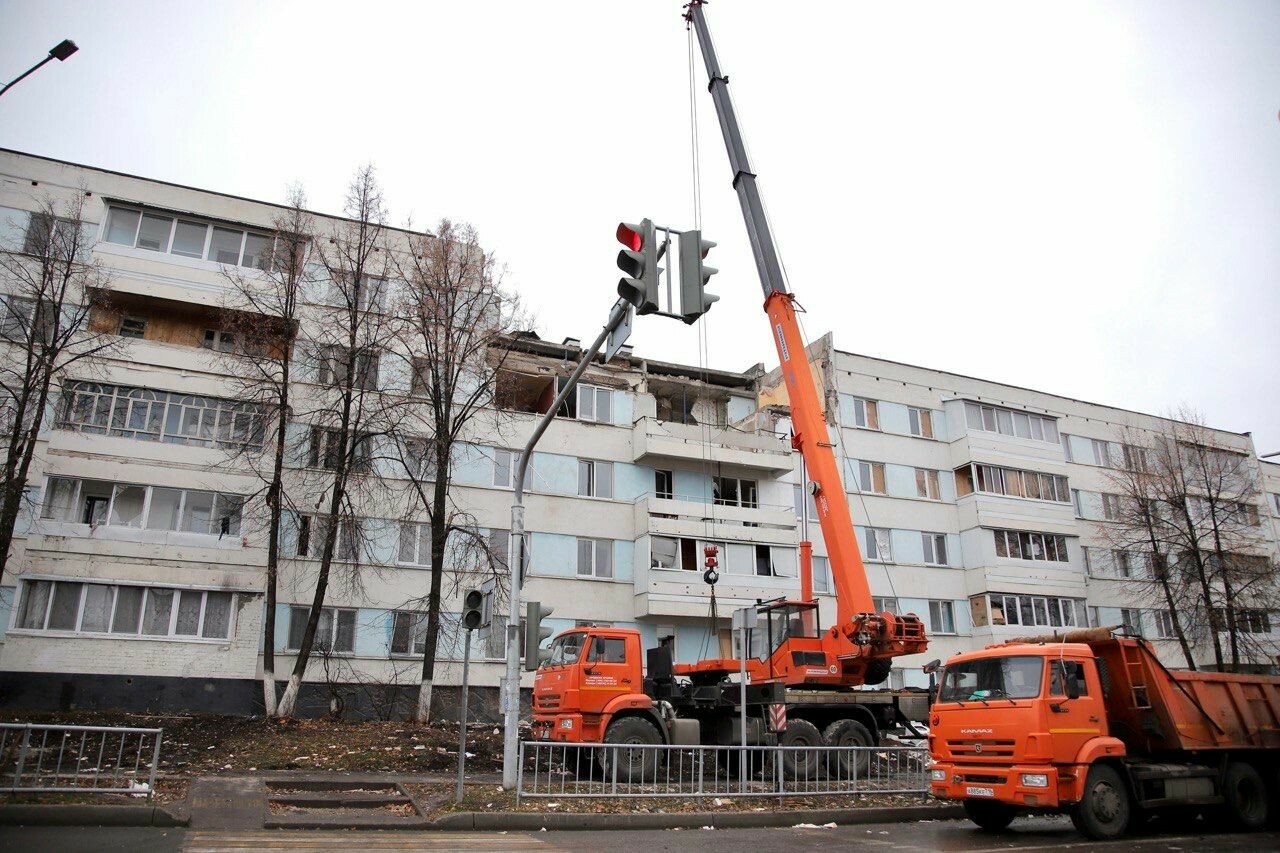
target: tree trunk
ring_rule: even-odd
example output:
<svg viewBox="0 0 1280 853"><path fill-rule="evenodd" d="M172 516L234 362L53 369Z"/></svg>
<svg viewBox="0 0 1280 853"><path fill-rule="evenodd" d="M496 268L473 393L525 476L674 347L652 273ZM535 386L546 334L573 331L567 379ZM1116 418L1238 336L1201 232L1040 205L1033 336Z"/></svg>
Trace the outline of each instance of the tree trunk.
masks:
<svg viewBox="0 0 1280 853"><path fill-rule="evenodd" d="M297 698L301 683L301 675L295 672L291 674L285 690L277 706L278 717L285 718L291 717L295 711Z"/></svg>
<svg viewBox="0 0 1280 853"><path fill-rule="evenodd" d="M22 496L42 424L52 378L51 367L41 358L38 365L41 373L35 401L25 398L15 426L16 441L10 443L10 458L6 460L6 473L11 475L10 481L6 483L3 505L0 509L0 580L6 568L18 516L21 510ZM23 422L29 405L31 422L24 430Z"/></svg>
<svg viewBox="0 0 1280 853"><path fill-rule="evenodd" d="M425 676L421 680L420 687L414 719L419 722L424 723L429 723L433 690L433 679Z"/></svg>

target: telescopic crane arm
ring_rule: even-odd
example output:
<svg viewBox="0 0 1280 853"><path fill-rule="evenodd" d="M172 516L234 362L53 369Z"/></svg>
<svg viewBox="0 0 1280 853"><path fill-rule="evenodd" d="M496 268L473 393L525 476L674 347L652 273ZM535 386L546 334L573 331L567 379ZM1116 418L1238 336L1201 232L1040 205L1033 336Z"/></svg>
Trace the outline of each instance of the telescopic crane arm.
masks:
<svg viewBox="0 0 1280 853"><path fill-rule="evenodd" d="M794 295L789 293L754 171L751 167L728 88L728 77L721 70L703 12L704 0L690 0L684 17L695 30L709 79L709 86L733 173L733 184L738 196L765 299L765 307L790 401L794 432L793 444L801 453L816 488L814 500L829 559L837 600L837 629L860 647L879 646L889 655L923 651L923 636L917 621L910 632L920 634L919 644L902 642L902 627L893 616L864 618L875 611L869 585L809 357L800 332Z"/></svg>

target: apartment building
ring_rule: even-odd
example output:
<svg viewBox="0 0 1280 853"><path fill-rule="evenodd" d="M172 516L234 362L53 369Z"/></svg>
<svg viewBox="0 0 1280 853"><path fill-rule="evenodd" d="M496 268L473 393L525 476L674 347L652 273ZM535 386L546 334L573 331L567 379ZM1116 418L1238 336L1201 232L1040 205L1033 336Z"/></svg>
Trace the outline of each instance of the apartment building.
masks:
<svg viewBox="0 0 1280 853"><path fill-rule="evenodd" d="M262 523L262 480L253 460L269 438L226 369L244 321L271 323L269 316L226 323L228 283L260 271L281 207L5 150L0 158L0 249L20 253L42 198L81 198L93 257L109 275L111 297L94 310L93 328L117 344L100 358L69 371L52 402L28 483L28 504L0 591L0 702L13 706L114 706L249 712L259 703L267 536ZM921 614L934 637L929 654L902 661L891 677L894 686L923 686L925 660L1016 636L1080 625L1125 623L1159 639L1168 622L1137 588L1147 582L1136 569L1124 575L1104 528L1112 505L1107 474L1126 460L1125 430L1164 430L1162 419L1013 387L838 351L830 334L810 347L826 391L827 416L878 606ZM779 375L758 365L744 372L681 366L625 352L611 362L593 364L540 443L527 481L528 560L523 598L552 604L556 630L588 622L636 627L648 645L673 636L678 660L730 654L729 613L758 600L797 595L804 488ZM579 341L550 342L524 332L506 337L492 402L453 449L450 495L493 555L487 566L464 547L431 566L428 529L404 501L405 472L385 459L412 457L412 437L400 436L399 453L371 453L367 476L385 486L361 500L353 535L339 535L340 578L327 595L303 708L320 709L338 696L353 711L377 713L415 691L425 633L424 598L434 571L447 579L436 690L446 714L461 674L461 594L490 580L505 557L516 456L582 353ZM321 518L299 504L284 525L275 653L280 678L291 667L314 586ZM1280 466L1258 460L1249 436L1212 430L1215 446L1244 456L1257 481L1256 515L1265 557L1274 565L1280 525ZM422 404L403 366L421 354L408 351L361 364L362 380L409 412ZM497 612L473 642L472 682L492 699L502 674L503 618ZM304 422L291 425L295 476L324 482L326 431ZM1265 608L1245 619L1265 643L1250 648L1252 664L1273 665L1280 626ZM830 569L815 522L814 587L824 625L835 615ZM323 358L295 375L301 397L318 395L326 380ZM721 577L714 590L703 581L704 549L718 547ZM415 235L388 229L388 252L404 251ZM320 230L342 227L341 218L316 215ZM1178 649L1158 639L1168 663L1178 665Z"/></svg>

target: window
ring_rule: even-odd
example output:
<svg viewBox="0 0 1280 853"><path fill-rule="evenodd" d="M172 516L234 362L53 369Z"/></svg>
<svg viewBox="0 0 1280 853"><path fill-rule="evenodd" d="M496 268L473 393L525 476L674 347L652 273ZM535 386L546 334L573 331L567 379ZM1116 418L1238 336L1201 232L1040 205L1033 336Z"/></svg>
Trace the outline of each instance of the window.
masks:
<svg viewBox="0 0 1280 853"><path fill-rule="evenodd" d="M884 463L856 461L856 486L859 491L878 494L887 494Z"/></svg>
<svg viewBox="0 0 1280 853"><path fill-rule="evenodd" d="M391 649L391 654L422 655L425 651L428 617L428 613L412 611L394 611L393 616Z"/></svg>
<svg viewBox="0 0 1280 853"><path fill-rule="evenodd" d="M511 544L511 535L508 529L496 529L489 530L488 541L488 550L495 569L504 572L508 570L508 557ZM523 539L523 571L527 573L531 561L532 537L531 532L525 531Z"/></svg>
<svg viewBox="0 0 1280 853"><path fill-rule="evenodd" d="M992 625L1013 625L1051 627L1078 627L1086 625L1087 616L1083 601L1073 599L1041 596L991 593L987 596Z"/></svg>
<svg viewBox="0 0 1280 853"><path fill-rule="evenodd" d="M977 492L1066 503L1071 499L1067 478L1063 476L975 463L955 470L957 490L962 495Z"/></svg>
<svg viewBox="0 0 1280 853"><path fill-rule="evenodd" d="M1075 695L1080 696L1088 696L1088 689L1084 665L1077 661L1060 660L1051 661L1050 669L1049 696L1065 696L1070 695L1067 688L1071 686Z"/></svg>
<svg viewBox="0 0 1280 853"><path fill-rule="evenodd" d="M431 567L431 536L429 523L423 522L401 522L399 530L399 543L398 562L402 564L426 567Z"/></svg>
<svg viewBox="0 0 1280 853"><path fill-rule="evenodd" d="M922 538L924 560L925 564L949 566L947 551L946 534L924 532Z"/></svg>
<svg viewBox="0 0 1280 853"><path fill-rule="evenodd" d="M668 569L681 569L681 550L679 540L674 537L650 536L651 568ZM696 567L691 565L691 569Z"/></svg>
<svg viewBox="0 0 1280 853"><path fill-rule="evenodd" d="M866 527L860 529L863 535L865 553L864 558L869 561L877 561L888 562L892 560L890 531L886 529Z"/></svg>
<svg viewBox="0 0 1280 853"><path fill-rule="evenodd" d="M437 474L435 455L436 449L431 441L424 439L407 439L405 443L404 462L406 473L410 478L428 481L435 481Z"/></svg>
<svg viewBox="0 0 1280 853"><path fill-rule="evenodd" d="M1083 503L1081 493L1079 489L1071 489L1070 492L1073 509L1075 517L1083 519L1085 516L1083 509Z"/></svg>
<svg viewBox="0 0 1280 853"><path fill-rule="evenodd" d="M757 544L748 547L754 549L754 575L761 576L794 577L797 571L797 552L794 548ZM722 543L704 543L718 545L721 567L725 571L733 571L737 566L729 566L733 561L734 551L742 546L735 544L730 548Z"/></svg>
<svg viewBox="0 0 1280 853"><path fill-rule="evenodd" d="M1121 444L1124 469L1132 471L1144 472L1148 470L1148 461L1146 448L1128 444Z"/></svg>
<svg viewBox="0 0 1280 853"><path fill-rule="evenodd" d="M739 506L746 508L758 508L758 502L757 481L731 477L713 476L713 500L716 505Z"/></svg>
<svg viewBox="0 0 1280 853"><path fill-rule="evenodd" d="M878 417L878 405L876 401L859 398L853 398L854 421L856 426L864 428L876 430L880 429Z"/></svg>
<svg viewBox="0 0 1280 853"><path fill-rule="evenodd" d="M79 222L59 217L55 218L44 212L32 212L25 232L23 252L27 254L56 259L67 259L78 246L80 237Z"/></svg>
<svg viewBox="0 0 1280 853"><path fill-rule="evenodd" d="M994 530L995 550L998 557L1038 561L1069 562L1065 536L1025 531L1003 530Z"/></svg>
<svg viewBox="0 0 1280 853"><path fill-rule="evenodd" d="M932 423L932 410L908 407L909 424L910 432L913 436L928 438L934 438Z"/></svg>
<svg viewBox="0 0 1280 853"><path fill-rule="evenodd" d="M655 497L661 499L674 499L673 482L673 472L669 470L655 470Z"/></svg>
<svg viewBox="0 0 1280 853"><path fill-rule="evenodd" d="M19 343L25 343L48 338L53 330L45 318L52 315L47 309L47 303L42 302L38 311L36 300L13 295L0 294L0 301L3 301L3 316L0 316L0 337Z"/></svg>
<svg viewBox="0 0 1280 853"><path fill-rule="evenodd" d="M1276 514L1280 515L1280 493L1274 493L1270 495L1272 501L1273 509Z"/></svg>
<svg viewBox="0 0 1280 853"><path fill-rule="evenodd" d="M332 386L340 389L348 387L348 366L354 362L354 372L350 382L352 389L369 390L377 390L380 358L378 352L351 352L347 347L339 345L328 345L316 347L316 365L319 384Z"/></svg>
<svg viewBox="0 0 1280 853"><path fill-rule="evenodd" d="M209 492L56 477L51 477L47 487L40 517L55 521L216 535L239 536L244 496Z"/></svg>
<svg viewBox="0 0 1280 853"><path fill-rule="evenodd" d="M298 515L298 525L295 549L295 556L316 559L322 559L326 539L328 535L330 519L326 514ZM338 529L334 539L333 560L348 562L357 561L361 553L362 541L362 531L360 519L344 518L339 520Z"/></svg>
<svg viewBox="0 0 1280 853"><path fill-rule="evenodd" d="M312 426L307 467L329 470L336 470L342 465L349 441L350 448L349 470L359 472L367 470L371 462L371 438L365 433L352 433L344 443L343 430Z"/></svg>
<svg viewBox="0 0 1280 853"><path fill-rule="evenodd" d="M590 385L580 385L575 388L577 400L576 411L576 418L581 420L608 423L612 423L612 392L608 389Z"/></svg>
<svg viewBox="0 0 1280 853"><path fill-rule="evenodd" d="M127 338L140 339L145 338L145 333L147 325L146 318L126 315L122 317L118 331L119 336Z"/></svg>
<svg viewBox="0 0 1280 853"><path fill-rule="evenodd" d="M830 593L831 583L829 561L827 557L815 555L811 557L812 563L812 588L815 593Z"/></svg>
<svg viewBox="0 0 1280 853"><path fill-rule="evenodd" d="M969 430L985 431L1056 444L1061 441L1055 418L1030 413L970 402L965 402L966 424Z"/></svg>
<svg viewBox="0 0 1280 853"><path fill-rule="evenodd" d="M515 481L515 472L519 456L516 452L499 448L494 448L494 470L493 485L500 487L513 489ZM530 491L530 481L532 473L532 464L526 467L524 485L524 491Z"/></svg>
<svg viewBox="0 0 1280 853"><path fill-rule="evenodd" d="M952 601L942 600L929 600L930 632L936 634L956 634Z"/></svg>
<svg viewBox="0 0 1280 853"><path fill-rule="evenodd" d="M1135 608L1120 608L1120 619L1121 623L1139 633L1142 631L1142 622L1140 610Z"/></svg>
<svg viewBox="0 0 1280 853"><path fill-rule="evenodd" d="M939 472L935 470L915 468L915 478L918 497L934 500L941 500Z"/></svg>
<svg viewBox="0 0 1280 853"><path fill-rule="evenodd" d="M248 447L257 450L264 443L265 417L261 407L223 399L165 392L142 388L87 382L70 382L64 392L55 428L150 441L205 447Z"/></svg>
<svg viewBox="0 0 1280 853"><path fill-rule="evenodd" d="M359 287L353 289L350 284L352 272L344 270L329 269L330 284L326 301L328 305L341 308L352 308L362 311L378 312L383 310L385 298L388 289L386 279L381 277L365 274L361 276Z"/></svg>
<svg viewBox="0 0 1280 853"><path fill-rule="evenodd" d="M578 538L577 543L577 575L582 576L604 578L613 578L612 551L612 540L600 539Z"/></svg>
<svg viewBox="0 0 1280 853"><path fill-rule="evenodd" d="M109 209L105 240L112 243L191 258L267 270L274 242L272 236L193 220L181 219L162 212L131 209L112 205Z"/></svg>
<svg viewBox="0 0 1280 853"><path fill-rule="evenodd" d="M237 351L236 337L232 332L210 329L205 329L202 344L204 348L226 353L232 353Z"/></svg>
<svg viewBox="0 0 1280 853"><path fill-rule="evenodd" d="M580 459L578 463L579 476L578 485L578 495L603 498L613 498L613 470L611 462Z"/></svg>
<svg viewBox="0 0 1280 853"><path fill-rule="evenodd" d="M1121 496L1113 494L1105 494L1101 494L1102 502L1103 518L1107 520L1116 520L1121 517L1122 505L1122 501Z"/></svg>
<svg viewBox="0 0 1280 853"><path fill-rule="evenodd" d="M58 631L94 634L196 637L207 639L227 639L229 635L235 594L227 591L195 590L62 581L23 581L23 593L16 624L19 629L42 631Z"/></svg>
<svg viewBox="0 0 1280 853"><path fill-rule="evenodd" d="M1091 439L1092 457L1093 464L1104 467L1114 467L1114 459L1111 452L1111 443L1104 440Z"/></svg>
<svg viewBox="0 0 1280 853"><path fill-rule="evenodd" d="M878 614L883 612L898 613L899 609L898 600L894 597L873 597L873 611Z"/></svg>
<svg viewBox="0 0 1280 853"><path fill-rule="evenodd" d="M1166 639L1175 638L1176 634L1173 617L1171 611L1165 610L1153 610L1156 631L1155 637L1161 639Z"/></svg>
<svg viewBox="0 0 1280 853"><path fill-rule="evenodd" d="M313 645L317 650L338 653L349 653L354 651L354 642L356 611L349 609L337 609L326 607L321 610ZM300 649L305 631L310 609L304 606L292 606L290 610L290 620L288 636L288 650L293 651Z"/></svg>
<svg viewBox="0 0 1280 853"><path fill-rule="evenodd" d="M793 484L793 499L795 514L797 519L802 518L804 508L803 503L805 488L798 484ZM809 513L808 518L811 520L817 519L818 515L815 496L809 496Z"/></svg>

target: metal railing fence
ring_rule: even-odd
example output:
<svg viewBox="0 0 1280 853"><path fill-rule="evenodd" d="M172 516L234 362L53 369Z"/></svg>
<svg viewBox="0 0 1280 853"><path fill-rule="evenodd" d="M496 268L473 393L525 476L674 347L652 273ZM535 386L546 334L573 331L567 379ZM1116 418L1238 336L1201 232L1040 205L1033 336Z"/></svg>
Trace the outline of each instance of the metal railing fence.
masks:
<svg viewBox="0 0 1280 853"><path fill-rule="evenodd" d="M521 743L517 797L610 798L748 796L814 796L856 794L928 794L929 758L926 747L898 746L873 747L795 746L714 746L567 744L528 741Z"/></svg>
<svg viewBox="0 0 1280 853"><path fill-rule="evenodd" d="M149 800L154 793L163 729L0 723L0 790L12 793L125 793L144 794Z"/></svg>

